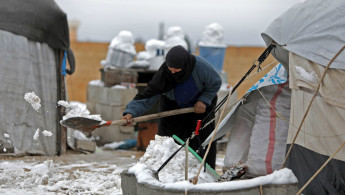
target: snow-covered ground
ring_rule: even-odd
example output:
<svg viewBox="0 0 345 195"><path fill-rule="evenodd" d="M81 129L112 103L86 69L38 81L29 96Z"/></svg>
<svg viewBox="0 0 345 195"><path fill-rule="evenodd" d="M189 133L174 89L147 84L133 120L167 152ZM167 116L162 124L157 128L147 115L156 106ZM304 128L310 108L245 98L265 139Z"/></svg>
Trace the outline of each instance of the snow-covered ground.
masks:
<svg viewBox="0 0 345 195"><path fill-rule="evenodd" d="M72 154L55 157L33 156L16 157L8 155L0 155L0 194L122 194L120 173L124 170L135 164L143 153L134 151L103 151L99 149L93 154Z"/></svg>

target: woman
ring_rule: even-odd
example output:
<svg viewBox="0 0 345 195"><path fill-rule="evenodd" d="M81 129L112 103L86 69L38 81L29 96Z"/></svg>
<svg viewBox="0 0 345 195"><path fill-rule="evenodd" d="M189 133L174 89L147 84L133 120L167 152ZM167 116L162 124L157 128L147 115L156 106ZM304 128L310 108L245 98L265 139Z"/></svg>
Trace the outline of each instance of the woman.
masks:
<svg viewBox="0 0 345 195"><path fill-rule="evenodd" d="M194 106L194 113L190 113L161 118L159 124L158 135L163 136L169 136L176 135L184 140L191 136L196 126L196 121L204 119L212 110L216 106L217 100L217 93L221 85L221 78L209 63L204 59L198 56L191 55L181 46L175 46L169 50L166 56L166 60L143 91L139 92L131 102L129 102L123 114L123 119L129 120L133 117L138 117L151 108L160 97L160 111L165 111ZM201 143L196 139L190 140L190 147L197 150L202 143L214 129L214 122L202 129L199 136ZM212 168L215 168L216 150L216 143L213 142L206 161ZM211 118L214 118L214 113L211 113Z"/></svg>

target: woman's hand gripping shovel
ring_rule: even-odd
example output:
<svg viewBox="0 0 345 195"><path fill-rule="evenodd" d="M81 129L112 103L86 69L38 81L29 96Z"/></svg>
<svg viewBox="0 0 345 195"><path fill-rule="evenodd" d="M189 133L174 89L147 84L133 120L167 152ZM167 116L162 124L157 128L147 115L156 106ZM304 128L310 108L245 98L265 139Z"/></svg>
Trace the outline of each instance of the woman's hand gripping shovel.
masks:
<svg viewBox="0 0 345 195"><path fill-rule="evenodd" d="M177 150L162 164L157 171L153 171L153 176L158 180L159 180L159 176L158 175L161 170L165 167L168 162L170 162L173 157L186 145L187 141L185 143L181 145L181 147ZM195 132L193 132L192 136L187 139L193 139L194 137L199 135L199 131L201 127L201 120L198 120Z"/></svg>

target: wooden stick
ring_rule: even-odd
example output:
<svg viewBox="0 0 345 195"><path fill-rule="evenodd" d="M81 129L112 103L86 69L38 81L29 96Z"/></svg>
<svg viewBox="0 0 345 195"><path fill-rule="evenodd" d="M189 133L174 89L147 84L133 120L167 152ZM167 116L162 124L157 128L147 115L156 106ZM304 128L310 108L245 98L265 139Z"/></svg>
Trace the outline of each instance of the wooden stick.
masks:
<svg viewBox="0 0 345 195"><path fill-rule="evenodd" d="M188 156L189 148L188 150L189 144L189 137L186 141L185 151L186 153L185 168L185 180L188 180Z"/></svg>
<svg viewBox="0 0 345 195"><path fill-rule="evenodd" d="M301 193L309 184L322 170L330 161L342 148L345 144L345 141L337 150L337 151L332 154L333 155L328 158L328 159L319 169L308 181L297 193L297 195L300 195Z"/></svg>
<svg viewBox="0 0 345 195"><path fill-rule="evenodd" d="M288 157L289 157L290 154L293 146L295 142L303 124L308 113L315 98L317 93L318 93L321 83L322 82L329 67L332 63L337 57L345 48L345 44L330 61L323 72L322 76L320 80L312 98L307 109L306 113L305 113L303 118L298 129L296 134L290 146L286 156L284 162L282 166L282 168L284 168Z"/></svg>
<svg viewBox="0 0 345 195"><path fill-rule="evenodd" d="M218 120L216 127L214 130L211 140L209 142L208 147L205 154L200 166L197 174L192 180L192 181L194 185L197 184L198 180L198 177L204 164L212 143L216 133L219 125L221 121L222 120ZM222 118L227 106L229 101L232 94L232 88L229 92L229 94L227 99L220 116L219 118Z"/></svg>
<svg viewBox="0 0 345 195"><path fill-rule="evenodd" d="M184 108L173 110L156 113L133 118L129 121L132 122L141 122L155 119L162 118L167 116L171 116L181 114L189 113L194 111L194 107L190 107L188 108ZM113 120L110 125L124 125L128 122L124 119L120 119L122 120Z"/></svg>

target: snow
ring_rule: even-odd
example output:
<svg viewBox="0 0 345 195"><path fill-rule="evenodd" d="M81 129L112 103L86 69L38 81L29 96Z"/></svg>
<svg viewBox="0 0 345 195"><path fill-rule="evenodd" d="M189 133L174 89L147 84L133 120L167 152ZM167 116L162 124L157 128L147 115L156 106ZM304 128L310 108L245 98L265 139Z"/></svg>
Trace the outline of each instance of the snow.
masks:
<svg viewBox="0 0 345 195"><path fill-rule="evenodd" d="M111 165L106 163L89 163L81 162L67 165L62 162L53 162L53 160L46 160L42 163L38 163L33 160L30 162L26 162L22 160L18 160L14 161L0 161L0 194L122 194L120 173L126 168L115 165Z"/></svg>
<svg viewBox="0 0 345 195"><path fill-rule="evenodd" d="M113 150L117 149L120 145L125 144L125 141L121 141L119 142L115 142L109 143L104 145L104 148L109 149L113 149Z"/></svg>
<svg viewBox="0 0 345 195"><path fill-rule="evenodd" d="M220 24L216 23L212 23L207 26L206 27L203 33L202 40L199 42L199 46L214 47L226 47L226 45L224 42L224 35L223 28Z"/></svg>
<svg viewBox="0 0 345 195"><path fill-rule="evenodd" d="M39 138L39 134L40 130L38 129L37 129L33 137L34 140L37 140Z"/></svg>
<svg viewBox="0 0 345 195"><path fill-rule="evenodd" d="M45 130L42 132L44 136L52 136L52 132L50 131Z"/></svg>
<svg viewBox="0 0 345 195"><path fill-rule="evenodd" d="M63 117L63 120L65 120L72 117L82 117L91 119L98 120L102 123L106 121L103 121L100 115L90 115L90 111L87 109L85 104L78 102L74 101L69 103L65 101L61 100L59 102L58 100L58 105L63 106L66 108L66 113Z"/></svg>
<svg viewBox="0 0 345 195"><path fill-rule="evenodd" d="M159 181L152 177L152 170L158 170L161 165L180 147L171 137L163 137L156 135L155 140L151 140L149 145L146 150L146 153L141 157L139 163L129 169L129 173L133 173L137 176L138 182L149 183L153 185L161 186L163 183L168 184L184 181L185 177L185 150L183 149L179 151L176 155L159 173ZM192 177L196 175L199 168L199 164L195 157L189 152L188 159L188 175ZM206 172L201 172L199 182L202 183L207 183L211 182L215 180L211 175Z"/></svg>
<svg viewBox="0 0 345 195"><path fill-rule="evenodd" d="M164 50L165 46L165 42L160 40L155 39L152 39L148 40L145 44L145 49L147 53L148 57L148 59L151 58L156 57L157 53L157 50Z"/></svg>
<svg viewBox="0 0 345 195"><path fill-rule="evenodd" d="M204 190L234 190L254 187L257 186L271 184L286 184L297 183L297 179L290 169L286 168L276 171L269 175L264 176L251 179L233 181L227 182L217 183L212 176L205 172L201 172L196 185L184 180L184 171L185 153L182 149L159 173L159 181L153 177L154 171L158 169L174 151L176 151L179 147L171 137L161 137L156 135L155 140L152 140L145 153L141 158L139 162L128 170L129 173L135 174L138 182L141 183L145 183L162 188L182 190L186 189L191 190L191 189ZM188 161L188 172L189 178L196 176L199 167L195 158L190 153Z"/></svg>
<svg viewBox="0 0 345 195"><path fill-rule="evenodd" d="M109 49L115 49L119 50L133 54L137 54L136 53L134 45L134 39L132 33L129 31L120 31L118 35L114 38L112 40L110 44Z"/></svg>
<svg viewBox="0 0 345 195"><path fill-rule="evenodd" d="M38 112L38 110L41 106L40 102L41 102L40 98L33 92L29 92L24 95L24 99L29 103L30 103L33 108Z"/></svg>
<svg viewBox="0 0 345 195"><path fill-rule="evenodd" d="M172 26L170 27L169 27L166 34L164 38L165 38L166 47L165 49L165 53L169 53L167 52L173 47L177 45L181 45L183 47L187 50L188 50L188 45L186 41L185 42L185 37L184 32L182 28L178 26Z"/></svg>
<svg viewBox="0 0 345 195"><path fill-rule="evenodd" d="M89 85L98 86L104 87L102 86L104 86L104 82L100 80L93 80L89 82Z"/></svg>
<svg viewBox="0 0 345 195"><path fill-rule="evenodd" d="M306 71L304 68L299 66L295 66L296 71L299 76L305 80L311 82L313 84L317 84L318 78L317 74L314 71L310 72Z"/></svg>

